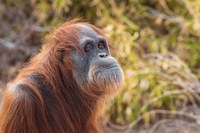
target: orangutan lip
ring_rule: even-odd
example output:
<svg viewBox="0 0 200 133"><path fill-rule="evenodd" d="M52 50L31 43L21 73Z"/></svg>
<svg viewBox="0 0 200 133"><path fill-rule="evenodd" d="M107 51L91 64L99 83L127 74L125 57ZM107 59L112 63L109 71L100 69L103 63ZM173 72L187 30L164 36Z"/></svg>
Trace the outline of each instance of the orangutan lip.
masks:
<svg viewBox="0 0 200 133"><path fill-rule="evenodd" d="M120 67L116 64L112 65L109 66L105 68L109 69L117 68Z"/></svg>

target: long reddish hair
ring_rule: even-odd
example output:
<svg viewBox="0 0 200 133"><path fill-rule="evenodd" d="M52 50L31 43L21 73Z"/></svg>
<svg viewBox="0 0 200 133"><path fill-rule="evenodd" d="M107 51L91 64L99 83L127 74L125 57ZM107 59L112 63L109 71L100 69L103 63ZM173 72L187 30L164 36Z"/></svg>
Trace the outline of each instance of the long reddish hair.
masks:
<svg viewBox="0 0 200 133"><path fill-rule="evenodd" d="M0 114L0 133L49 133L95 133L101 132L99 125L99 119L98 115L102 104L99 100L99 96L83 92L84 88L81 88L73 77L72 73L74 66L71 54L72 50L80 50L79 45L79 37L78 39L79 29L75 25L78 21L71 21L64 24L51 36L50 43L43 46L40 52L27 63L20 71L18 75L8 88L5 93ZM103 36L105 36L101 30L87 23L81 23L90 27Z"/></svg>

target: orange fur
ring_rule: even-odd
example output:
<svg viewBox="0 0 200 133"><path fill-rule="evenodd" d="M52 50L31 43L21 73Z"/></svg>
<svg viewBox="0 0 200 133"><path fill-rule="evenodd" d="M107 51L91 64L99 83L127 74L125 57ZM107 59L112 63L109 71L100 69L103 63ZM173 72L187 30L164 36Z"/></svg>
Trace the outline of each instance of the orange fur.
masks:
<svg viewBox="0 0 200 133"><path fill-rule="evenodd" d="M101 102L98 97L97 97L92 94L85 94L72 77L72 71L74 67L71 58L71 50L74 49L79 50L78 39L77 35L80 30L75 27L76 21L72 21L64 24L52 35L50 44L44 45L40 52L28 63L24 67L19 73L16 78L8 88L5 93L0 114L0 133L97 133L101 132L99 125L99 114L101 107ZM105 36L101 30L87 23L81 23L90 27L100 34ZM62 51L66 53L62 58Z"/></svg>

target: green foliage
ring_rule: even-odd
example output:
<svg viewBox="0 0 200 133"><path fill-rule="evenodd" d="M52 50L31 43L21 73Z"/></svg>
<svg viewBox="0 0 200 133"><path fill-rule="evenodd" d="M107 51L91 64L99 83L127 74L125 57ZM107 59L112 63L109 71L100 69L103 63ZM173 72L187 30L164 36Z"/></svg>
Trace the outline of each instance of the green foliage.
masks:
<svg viewBox="0 0 200 133"><path fill-rule="evenodd" d="M140 115L145 114L144 122L147 126L150 121L151 117L149 116L148 111L159 109L179 110L191 102L191 97L197 97L193 93L189 93L187 85L192 85L199 81L195 76L200 76L200 2L197 0L190 1L190 0L130 0L123 1L117 0L85 0L81 1L75 0L30 0L29 3L21 0L17 0L13 1L9 0L4 0L0 3L12 7L15 11L23 9L26 13L28 15L32 16L38 25L45 26L55 27L67 20L75 17L79 17L96 25L104 29L107 34L110 38L115 48L112 52L119 61L125 72L125 83L121 92L115 99L111 109L108 111L110 115L110 119L113 123L120 124L125 124L136 121ZM1 19L7 19L5 16L0 14ZM6 9L0 9L5 11Z"/></svg>

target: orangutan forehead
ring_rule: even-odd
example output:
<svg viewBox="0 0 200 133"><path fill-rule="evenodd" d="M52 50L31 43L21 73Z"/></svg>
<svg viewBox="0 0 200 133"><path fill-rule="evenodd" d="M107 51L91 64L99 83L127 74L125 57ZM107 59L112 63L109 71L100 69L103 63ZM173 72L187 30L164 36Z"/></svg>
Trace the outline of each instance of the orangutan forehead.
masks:
<svg viewBox="0 0 200 133"><path fill-rule="evenodd" d="M78 23L78 24L75 25L80 29L80 35L79 33L80 37L80 38L84 37L95 38L93 39L98 38L103 38L103 36L97 33L95 30L88 26L83 24Z"/></svg>

